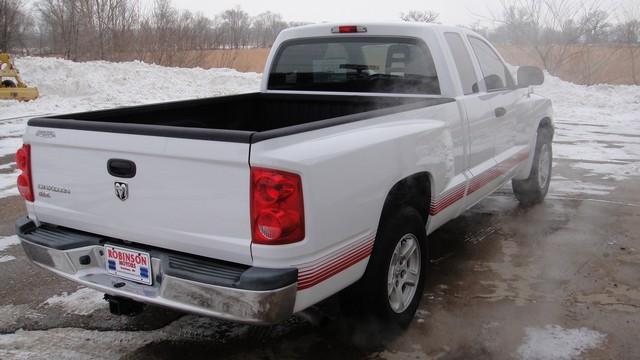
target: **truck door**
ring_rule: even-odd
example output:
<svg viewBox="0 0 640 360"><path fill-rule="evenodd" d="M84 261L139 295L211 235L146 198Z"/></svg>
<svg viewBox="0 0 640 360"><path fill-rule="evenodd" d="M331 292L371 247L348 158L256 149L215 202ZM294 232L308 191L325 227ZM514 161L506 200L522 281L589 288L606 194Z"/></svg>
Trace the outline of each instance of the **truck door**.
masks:
<svg viewBox="0 0 640 360"><path fill-rule="evenodd" d="M466 175L467 181L465 204L460 210L472 205L481 199L490 191L485 183L496 168L495 155L495 134L499 126L494 117L491 101L491 95L486 92L480 79L478 66L474 62L468 46L461 35L455 32L448 32L444 34L458 73L464 96L460 97L461 111L466 114L468 125L468 159Z"/></svg>
<svg viewBox="0 0 640 360"><path fill-rule="evenodd" d="M494 135L495 151L495 158L498 165L498 177L503 181L515 167L523 154L528 154L526 144L516 140L516 135L518 131L518 119L525 119L527 115L527 89L517 89L511 73L497 53L486 41L474 36L469 36L469 41L480 65L487 93L487 97L492 110L496 127Z"/></svg>

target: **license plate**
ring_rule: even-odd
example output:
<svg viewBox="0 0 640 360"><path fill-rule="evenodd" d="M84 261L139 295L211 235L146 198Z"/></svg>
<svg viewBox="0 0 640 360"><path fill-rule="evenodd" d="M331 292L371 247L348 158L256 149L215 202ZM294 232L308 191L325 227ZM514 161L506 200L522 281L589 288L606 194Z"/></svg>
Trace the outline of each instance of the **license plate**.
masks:
<svg viewBox="0 0 640 360"><path fill-rule="evenodd" d="M144 252L108 245L105 246L107 260L106 263L107 272L121 278L149 285L153 284L152 283L151 259L149 254Z"/></svg>

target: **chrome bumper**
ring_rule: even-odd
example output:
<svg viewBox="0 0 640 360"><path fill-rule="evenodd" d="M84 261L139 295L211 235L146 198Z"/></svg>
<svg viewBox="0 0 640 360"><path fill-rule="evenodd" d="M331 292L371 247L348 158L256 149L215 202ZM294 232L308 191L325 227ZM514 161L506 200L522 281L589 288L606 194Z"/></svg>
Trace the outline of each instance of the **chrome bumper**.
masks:
<svg viewBox="0 0 640 360"><path fill-rule="evenodd" d="M165 274L166 258L152 257L153 285L145 285L112 276L106 270L104 246L98 245L85 246L66 250L60 250L34 243L26 239L19 233L22 245L27 256L32 262L65 278L113 296L119 296L145 303L163 306L186 312L246 323L263 324L275 323L285 320L292 315L296 298L297 282L277 289L256 291L208 284Z"/></svg>

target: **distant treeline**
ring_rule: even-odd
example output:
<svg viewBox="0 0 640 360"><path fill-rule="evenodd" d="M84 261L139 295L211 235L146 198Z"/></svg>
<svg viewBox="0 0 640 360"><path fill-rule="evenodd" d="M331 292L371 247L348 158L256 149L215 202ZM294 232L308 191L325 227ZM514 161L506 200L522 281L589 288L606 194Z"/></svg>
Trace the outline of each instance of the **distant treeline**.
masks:
<svg viewBox="0 0 640 360"><path fill-rule="evenodd" d="M212 18L186 10L180 10L173 6L170 0L156 0L144 9L137 0L40 0L33 2L22 0L0 0L0 51L11 51L34 55L54 54L73 60L119 60L125 58L136 58L160 64L175 64L175 57L179 52L218 49L231 49L251 47L270 47L280 31L285 28L302 24L284 21L280 14L266 12L252 16L238 7L227 10Z"/></svg>
<svg viewBox="0 0 640 360"><path fill-rule="evenodd" d="M517 58L519 63L526 62L541 66L554 75L570 75L571 80L584 84L592 84L602 80L636 84L640 84L640 0L621 0L616 5L617 9L605 8L602 0L501 0L498 12L468 27L488 38L493 43L511 49L512 60ZM401 14L401 18L406 21L437 22L438 14L431 11L414 11ZM630 78L622 81L617 67L622 67ZM491 23L493 26L482 26L481 23Z"/></svg>
<svg viewBox="0 0 640 360"><path fill-rule="evenodd" d="M279 13L267 12L252 16L239 7L227 10L213 17L178 9L172 5L171 0L155 0L145 7L141 6L140 0L0 0L0 51L10 51L21 54L61 56L73 60L106 60L113 61L137 59L164 65L195 66L210 61L211 50L221 49L270 48L280 30L303 23L285 21ZM501 0L498 13L479 20L493 25L484 28L479 22L469 27L484 35L495 44L520 47L532 55L532 62L542 66L552 74L558 74L562 68L573 67L578 61L586 64L579 69L582 83L591 83L594 74L606 68L613 57L624 59L632 78L630 83L640 84L640 0L621 0L616 9L604 9L602 0ZM413 10L399 15L403 21L437 22L440 14L429 10ZM239 55L239 51L226 51L217 53L212 66L233 66ZM610 52L593 51L593 47L613 43L622 44Z"/></svg>

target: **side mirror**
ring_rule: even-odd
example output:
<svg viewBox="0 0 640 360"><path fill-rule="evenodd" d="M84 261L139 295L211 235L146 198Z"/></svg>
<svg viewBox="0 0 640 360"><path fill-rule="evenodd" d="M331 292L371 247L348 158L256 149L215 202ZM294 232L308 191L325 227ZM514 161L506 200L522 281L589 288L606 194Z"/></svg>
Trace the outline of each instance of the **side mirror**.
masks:
<svg viewBox="0 0 640 360"><path fill-rule="evenodd" d="M488 90L504 89L505 87L504 81L503 81L501 77L495 74L492 74L487 76L483 79Z"/></svg>
<svg viewBox="0 0 640 360"><path fill-rule="evenodd" d="M537 67L533 66L520 66L517 71L517 83L519 88L537 85L542 85L544 81L544 75L541 69Z"/></svg>

